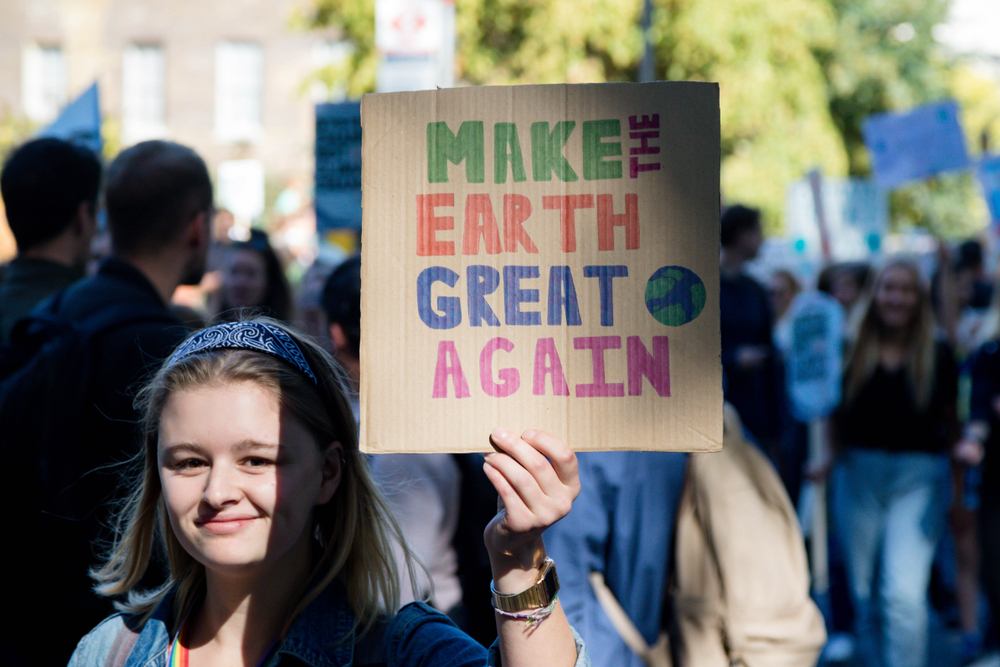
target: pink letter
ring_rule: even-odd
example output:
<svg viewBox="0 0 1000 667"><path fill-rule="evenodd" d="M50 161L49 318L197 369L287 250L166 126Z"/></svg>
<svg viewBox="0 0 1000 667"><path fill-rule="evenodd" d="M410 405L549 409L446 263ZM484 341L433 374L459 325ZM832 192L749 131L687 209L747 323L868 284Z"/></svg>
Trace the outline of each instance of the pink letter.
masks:
<svg viewBox="0 0 1000 667"><path fill-rule="evenodd" d="M653 355L649 354L639 336L628 336L627 341L627 359L629 390L629 394L635 396L642 395L642 379L644 375L648 379L659 396L670 397L669 356L668 338L664 336L653 336Z"/></svg>
<svg viewBox="0 0 1000 667"><path fill-rule="evenodd" d="M550 210L560 210L560 216L563 252L576 252L575 211L581 208L594 208L593 195L581 195L543 196L543 208Z"/></svg>
<svg viewBox="0 0 1000 667"><path fill-rule="evenodd" d="M621 349L621 336L596 336L594 337L580 337L574 338L574 349L591 349L594 382L590 384L576 384L575 391L577 397L619 397L624 396L624 383L607 383L605 379L604 349Z"/></svg>
<svg viewBox="0 0 1000 667"><path fill-rule="evenodd" d="M492 362L493 354L498 348L510 353L514 348L514 344L508 339L501 337L491 338L485 345L480 355L480 376L482 388L488 395L496 397L505 397L514 393L519 388L519 372L513 368L507 368L499 370L500 383L494 383L492 373Z"/></svg>
<svg viewBox="0 0 1000 667"><path fill-rule="evenodd" d="M540 338L536 344L536 348L534 364L533 395L545 395L545 381L546 375L551 375L552 379L553 395L569 396L569 392L560 358L557 352L553 338Z"/></svg>
<svg viewBox="0 0 1000 667"><path fill-rule="evenodd" d="M456 398L464 398L470 396L469 388L462 370L458 354L453 340L445 340L439 342L433 392L432 398L448 398L447 380L450 375L455 389Z"/></svg>
<svg viewBox="0 0 1000 667"><path fill-rule="evenodd" d="M507 252L516 252L519 243L528 253L538 253L538 249L522 225L531 215L531 204L528 196L516 194L505 194L504 199L504 226L505 248Z"/></svg>

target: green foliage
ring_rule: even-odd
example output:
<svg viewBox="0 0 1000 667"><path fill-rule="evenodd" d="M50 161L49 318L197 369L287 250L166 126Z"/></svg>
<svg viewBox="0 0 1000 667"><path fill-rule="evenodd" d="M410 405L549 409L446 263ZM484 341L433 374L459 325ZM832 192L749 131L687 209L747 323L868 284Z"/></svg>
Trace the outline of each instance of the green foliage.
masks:
<svg viewBox="0 0 1000 667"><path fill-rule="evenodd" d="M826 174L836 175L845 173L846 161L839 135L829 113L821 68L813 54L817 48L831 48L835 38L833 14L822 0L785 0L779 4L765 0L730 0L708 3L695 0L660 0L654 19L653 32L657 49L658 74L668 79L718 81L720 85L723 150L722 186L726 201L747 201L764 208L766 229L772 233L781 229L786 186L814 167L821 167Z"/></svg>
<svg viewBox="0 0 1000 667"><path fill-rule="evenodd" d="M836 40L827 48L817 48L817 56L822 66L829 92L829 107L849 156L849 170L852 175L867 175L870 170L870 158L864 146L861 129L864 119L875 113L906 109L919 104L937 100L948 95L947 67L935 44L932 33L934 27L946 18L949 0L826 0L836 18Z"/></svg>

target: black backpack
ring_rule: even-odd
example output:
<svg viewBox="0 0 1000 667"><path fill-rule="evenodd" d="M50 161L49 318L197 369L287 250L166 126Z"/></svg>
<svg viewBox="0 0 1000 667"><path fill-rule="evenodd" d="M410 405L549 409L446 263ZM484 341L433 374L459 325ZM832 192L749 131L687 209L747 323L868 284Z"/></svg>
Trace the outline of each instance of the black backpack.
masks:
<svg viewBox="0 0 1000 667"><path fill-rule="evenodd" d="M95 348L93 341L106 332L134 323L162 320L166 325L174 321L164 310L138 309L134 303L123 302L115 307L99 310L81 321L71 322L58 315L66 290L62 290L33 313L15 324L9 342L0 348L0 431L4 456L17 462L19 492L22 504L28 498L34 499L30 506L58 516L70 517L83 508L73 507L71 494L65 493L79 475L84 448L74 445L81 431L95 377L99 371L94 366Z"/></svg>

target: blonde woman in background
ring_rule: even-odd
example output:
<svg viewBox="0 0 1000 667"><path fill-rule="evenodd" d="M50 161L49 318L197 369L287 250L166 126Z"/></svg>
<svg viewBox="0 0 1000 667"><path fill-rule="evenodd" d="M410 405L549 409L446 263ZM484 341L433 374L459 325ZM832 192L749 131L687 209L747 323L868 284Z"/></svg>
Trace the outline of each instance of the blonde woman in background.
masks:
<svg viewBox="0 0 1000 667"><path fill-rule="evenodd" d="M895 258L878 273L844 370L844 400L834 419L835 435L844 476L838 516L845 547L850 587L855 608L859 648L865 664L889 667L919 667L926 664L928 612L926 594L934 551L946 523L948 490L949 450L958 437L956 413L958 370L949 345L935 339L933 315L928 291L915 264Z"/></svg>

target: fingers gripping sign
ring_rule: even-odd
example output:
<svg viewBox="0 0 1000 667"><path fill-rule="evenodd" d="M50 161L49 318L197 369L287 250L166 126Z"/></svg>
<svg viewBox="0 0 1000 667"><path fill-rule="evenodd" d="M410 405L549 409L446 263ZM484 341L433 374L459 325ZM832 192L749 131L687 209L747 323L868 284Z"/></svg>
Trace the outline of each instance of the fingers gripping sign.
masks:
<svg viewBox="0 0 1000 667"><path fill-rule="evenodd" d="M571 448L559 439L542 431L528 430L519 437L503 429L497 429L491 435L491 443L496 451L487 455L483 470L496 489L501 503L497 515L486 528L484 538L494 564L499 565L501 561L512 561L508 567L520 569L536 569L545 555L541 541L542 532L569 512L580 488L576 455Z"/></svg>

